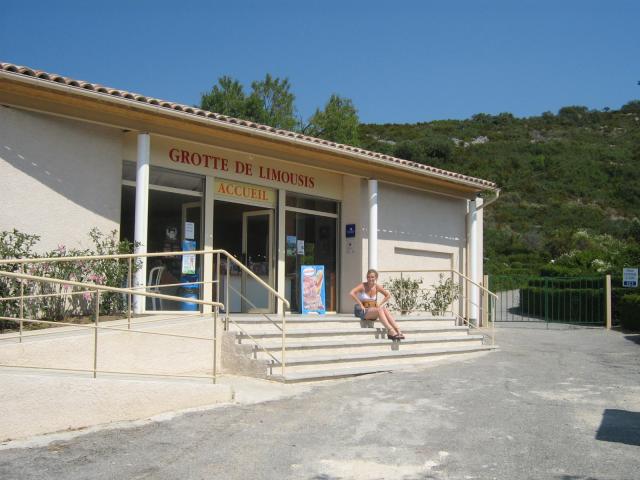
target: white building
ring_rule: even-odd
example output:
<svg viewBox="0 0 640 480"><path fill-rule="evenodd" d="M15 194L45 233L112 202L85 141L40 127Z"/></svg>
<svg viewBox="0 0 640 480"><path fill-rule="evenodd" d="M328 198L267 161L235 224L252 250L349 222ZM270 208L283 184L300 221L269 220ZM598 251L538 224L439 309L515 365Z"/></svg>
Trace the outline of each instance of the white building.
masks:
<svg viewBox="0 0 640 480"><path fill-rule="evenodd" d="M498 191L494 183L380 154L189 107L0 62L0 230L16 229L42 236L40 250L52 249L58 245L87 246L89 228L96 227L105 232L117 229L122 237L139 241L148 252L182 250L182 240L194 240L196 249L221 248L228 250L290 300L293 312L299 310L300 266L308 264L325 266L327 311L348 312L354 307L347 293L371 267L383 270L454 269L480 282L482 278L482 210L477 210L477 196L484 191ZM263 310L276 308L252 289L251 282L239 278L237 284ZM180 262L168 258L163 261L167 278L180 279ZM238 299L232 299L230 311L250 309ZM198 275L204 279L212 265L198 265ZM156 265L149 261L144 276Z"/></svg>

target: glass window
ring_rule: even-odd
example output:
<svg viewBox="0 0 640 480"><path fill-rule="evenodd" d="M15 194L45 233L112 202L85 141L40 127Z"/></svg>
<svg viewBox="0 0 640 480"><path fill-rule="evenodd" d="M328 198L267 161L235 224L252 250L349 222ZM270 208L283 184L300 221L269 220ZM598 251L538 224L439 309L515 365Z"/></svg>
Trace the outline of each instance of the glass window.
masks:
<svg viewBox="0 0 640 480"><path fill-rule="evenodd" d="M300 271L302 265L324 265L325 275L325 310L330 311L337 311L336 291L337 287L336 279L337 275L337 219L333 218L290 211L286 211L285 228L287 245L286 249L285 270L285 295L291 304L291 310L299 313L301 300L300 279Z"/></svg>
<svg viewBox="0 0 640 480"><path fill-rule="evenodd" d="M291 193L287 192L286 199L286 206L310 210L313 210L330 213L337 213L337 202L334 201L321 199L304 195Z"/></svg>
<svg viewBox="0 0 640 480"><path fill-rule="evenodd" d="M203 180L201 176L174 171L158 167L150 166L149 181L150 185L154 185L178 188L184 190L196 192L203 192ZM132 162L125 161L123 164L123 172L122 176L123 180L136 181L136 165Z"/></svg>
<svg viewBox="0 0 640 480"><path fill-rule="evenodd" d="M156 190L150 187L149 193L147 247L148 253L192 250L202 249L202 196ZM187 298L201 298L202 286L194 283L202 280L201 264L202 258L196 254L194 263L184 262L182 256L149 257L147 261L147 270L146 275L148 291ZM120 237L133 242L135 221L135 187L123 184L121 198L121 222ZM152 168L156 185L166 186L183 189L197 191L202 190L203 178ZM199 310L200 306L194 303L189 303L147 298L146 303L147 311ZM130 177L132 164L126 161L123 170L123 179ZM135 178L135 168L133 172Z"/></svg>

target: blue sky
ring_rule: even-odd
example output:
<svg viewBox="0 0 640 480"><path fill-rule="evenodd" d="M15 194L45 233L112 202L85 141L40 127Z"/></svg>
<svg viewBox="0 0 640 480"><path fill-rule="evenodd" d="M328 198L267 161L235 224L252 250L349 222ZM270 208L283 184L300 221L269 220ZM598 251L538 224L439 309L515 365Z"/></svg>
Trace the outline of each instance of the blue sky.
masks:
<svg viewBox="0 0 640 480"><path fill-rule="evenodd" d="M300 116L307 118L334 93L353 99L363 123L409 123L451 118L467 118L476 113L510 112L517 116L529 116L571 105L618 108L629 100L640 98L640 2L636 0L555 0L347 1L190 1L137 0L105 2L2 0L0 4L0 60L191 105L199 104L200 94L209 89L221 75L231 75L248 87L252 80L263 78L266 73L290 79Z"/></svg>

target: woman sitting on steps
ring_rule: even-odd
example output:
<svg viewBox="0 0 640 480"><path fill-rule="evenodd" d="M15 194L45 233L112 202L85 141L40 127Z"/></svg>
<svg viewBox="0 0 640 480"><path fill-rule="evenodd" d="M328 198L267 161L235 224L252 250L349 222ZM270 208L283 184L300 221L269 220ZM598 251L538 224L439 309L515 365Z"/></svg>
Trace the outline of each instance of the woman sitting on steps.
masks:
<svg viewBox="0 0 640 480"><path fill-rule="evenodd" d="M360 318L364 320L374 320L378 319L386 328L388 333L387 337L392 340L398 340L406 338L400 330L398 325L384 304L388 302L391 296L388 291L381 286L377 284L378 274L377 270L369 269L366 276L367 281L359 284L351 290L350 294L356 302L362 309L364 313ZM385 297L379 305L377 302L377 297L378 293L382 293Z"/></svg>

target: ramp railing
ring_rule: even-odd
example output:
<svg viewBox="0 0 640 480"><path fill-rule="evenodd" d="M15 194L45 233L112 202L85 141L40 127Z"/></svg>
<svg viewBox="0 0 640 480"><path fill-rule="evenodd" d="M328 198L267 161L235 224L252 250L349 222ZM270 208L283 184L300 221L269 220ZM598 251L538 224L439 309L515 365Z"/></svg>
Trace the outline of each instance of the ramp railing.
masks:
<svg viewBox="0 0 640 480"><path fill-rule="evenodd" d="M156 307L155 299L162 307L162 301L175 302L186 310L193 310L193 306L203 309L203 313L212 310L217 315L223 313L224 330L228 330L231 323L241 332L243 338L248 338L254 345L255 350L265 353L273 366L279 366L284 377L286 366L286 312L290 306L288 300L225 249L206 250L81 256L14 259L0 260L0 274L8 278L36 281L36 278L61 286L56 292L25 295L25 281L20 281L17 293L0 299L0 311L2 311L2 302L19 302L15 317L0 316L0 320L15 321L19 324L19 341L22 342L25 322L46 324L46 320L24 319L25 301L50 298L69 299L71 294L64 291L65 286L81 286L85 289L72 295L85 295L96 290L120 295L127 318L127 330L131 330L135 299L150 298L154 300L149 306ZM256 311L282 332L280 359L262 345L244 328L231 317L230 292L236 292L246 303L255 307L251 300L232 286L232 268L253 280L257 286L276 299L277 318L268 312ZM76 262L106 262L123 263L122 287L108 286L85 282L77 282L66 279L55 279L45 276L40 277L26 274L27 269L36 265L46 265ZM134 286L134 274L150 258L159 262L176 260L183 263L187 255L198 259L191 264L199 264L200 273L191 278L187 275L185 281L162 282L160 276L144 275L145 284ZM174 289L182 295L166 295L159 293L162 289ZM194 295L191 289L203 290L202 294ZM167 310L147 310L146 313L159 313ZM2 268L10 268L15 272L4 272ZM65 323L56 321L50 324L61 325ZM207 296L212 300L201 300ZM157 269L162 272L164 267Z"/></svg>
<svg viewBox="0 0 640 480"><path fill-rule="evenodd" d="M90 372L95 379L98 373L116 375L138 375L158 377L199 378L211 379L214 384L218 375L219 338L218 331L218 317L220 308L225 308L222 303L209 301L189 299L156 293L136 291L130 288L123 288L92 284L84 282L52 278L5 271L0 270L0 278L7 279L12 279L20 283L20 290L23 294L25 282L48 283L70 288L77 287L83 289L78 291L67 290L62 293L54 294L46 294L22 295L18 297L6 297L0 298L0 302L14 300L20 300L20 314L18 318L10 316L0 316L0 320L17 323L20 325L18 341L23 342L23 324L31 324L63 327L64 326L85 329L93 331L93 360L91 369L81 368L54 367L43 365L30 365L15 363L0 363L0 367L79 372ZM98 369L98 355L99 331L124 332L131 334L166 337L211 342L212 351L211 375L197 375L152 373L136 371L112 370ZM206 337L136 329L131 327L130 318L126 329L118 326L100 324L100 299L103 292L115 293L125 295L135 294L147 297L179 302L188 301L212 307L213 337ZM85 296L88 294L93 298L93 320L92 324L75 323L29 318L24 317L24 300L47 298L57 295L61 295L68 299L76 294Z"/></svg>
<svg viewBox="0 0 640 480"><path fill-rule="evenodd" d="M402 312L404 306L413 311L429 312L435 315L444 315L448 314L454 316L459 325L465 325L472 331L481 334L483 338L483 342L495 347L495 316L498 297L486 287L458 271L453 269L413 269L403 270L379 270L380 277L379 281L392 295L395 307Z"/></svg>

